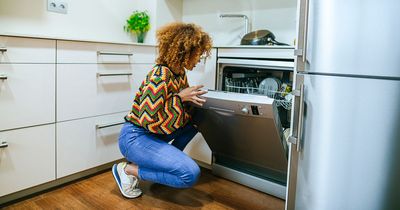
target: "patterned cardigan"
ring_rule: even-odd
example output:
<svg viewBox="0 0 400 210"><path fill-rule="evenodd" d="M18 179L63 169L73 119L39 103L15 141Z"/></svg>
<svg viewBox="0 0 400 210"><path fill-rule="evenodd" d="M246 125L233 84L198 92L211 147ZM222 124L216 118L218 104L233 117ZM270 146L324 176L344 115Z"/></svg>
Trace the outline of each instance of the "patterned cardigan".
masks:
<svg viewBox="0 0 400 210"><path fill-rule="evenodd" d="M177 93L188 86L186 74L176 75L167 67L162 65L156 65L148 74L142 83L134 99L131 112L125 117L126 120L144 128L153 133L160 134L169 134L182 127L189 121L190 115L185 110L184 105Z"/></svg>

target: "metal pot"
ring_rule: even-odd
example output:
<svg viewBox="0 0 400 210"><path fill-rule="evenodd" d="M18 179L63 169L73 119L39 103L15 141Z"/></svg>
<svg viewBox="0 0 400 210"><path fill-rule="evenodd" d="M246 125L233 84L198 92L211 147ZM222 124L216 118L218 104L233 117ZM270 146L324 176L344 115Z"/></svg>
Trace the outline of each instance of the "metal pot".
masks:
<svg viewBox="0 0 400 210"><path fill-rule="evenodd" d="M285 45L287 46L289 44L282 43L275 40L275 36L271 31L267 30L258 30L246 34L241 40L241 45Z"/></svg>

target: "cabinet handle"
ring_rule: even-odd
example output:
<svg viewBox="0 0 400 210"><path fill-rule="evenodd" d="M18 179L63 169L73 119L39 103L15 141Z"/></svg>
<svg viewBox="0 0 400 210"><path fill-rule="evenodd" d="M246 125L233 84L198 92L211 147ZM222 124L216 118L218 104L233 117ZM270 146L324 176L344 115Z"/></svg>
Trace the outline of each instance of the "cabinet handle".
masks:
<svg viewBox="0 0 400 210"><path fill-rule="evenodd" d="M5 142L1 142L0 144L0 148L4 148L8 147L8 143L4 141Z"/></svg>
<svg viewBox="0 0 400 210"><path fill-rule="evenodd" d="M121 52L113 52L101 51L97 51L97 54L100 55L114 55L129 56L133 56L133 53L128 53L130 52L125 53Z"/></svg>
<svg viewBox="0 0 400 210"><path fill-rule="evenodd" d="M5 75L0 75L0 80L7 80L8 77Z"/></svg>
<svg viewBox="0 0 400 210"><path fill-rule="evenodd" d="M130 76L133 74L131 73L97 73L97 77L108 76Z"/></svg>
<svg viewBox="0 0 400 210"><path fill-rule="evenodd" d="M96 125L96 129L101 129L114 126L120 125L126 123L124 122L113 122L115 123L101 124Z"/></svg>
<svg viewBox="0 0 400 210"><path fill-rule="evenodd" d="M297 129L295 133L297 134L293 135L293 132L289 138L289 142L293 144L296 144L296 149L299 153L300 150L301 138L303 126L304 112L304 84L301 84L300 86L300 90L295 90L294 93L295 97L299 97L299 103L297 107L295 103L295 109L298 109L298 122L297 126L292 126L295 127Z"/></svg>
<svg viewBox="0 0 400 210"><path fill-rule="evenodd" d="M1 48L0 47L0 52L3 53L7 52L7 48L3 48L5 47Z"/></svg>

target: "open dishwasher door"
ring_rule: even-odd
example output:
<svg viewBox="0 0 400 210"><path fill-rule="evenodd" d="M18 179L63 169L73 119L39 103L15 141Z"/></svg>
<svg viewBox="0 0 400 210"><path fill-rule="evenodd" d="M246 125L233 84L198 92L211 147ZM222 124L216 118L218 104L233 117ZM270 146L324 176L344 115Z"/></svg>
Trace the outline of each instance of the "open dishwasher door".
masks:
<svg viewBox="0 0 400 210"><path fill-rule="evenodd" d="M194 122L210 147L213 155L212 169L213 173L267 193L283 199L285 198L285 191L287 172L287 153L284 146L286 142L282 140L282 129L274 99L263 96L217 91L210 91L206 94L202 96L207 100L203 107L197 107L193 116Z"/></svg>

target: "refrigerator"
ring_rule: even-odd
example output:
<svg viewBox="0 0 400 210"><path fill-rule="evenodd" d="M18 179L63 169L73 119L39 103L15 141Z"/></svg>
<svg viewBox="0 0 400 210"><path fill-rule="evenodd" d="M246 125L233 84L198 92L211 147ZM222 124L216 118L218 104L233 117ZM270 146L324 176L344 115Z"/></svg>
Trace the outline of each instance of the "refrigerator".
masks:
<svg viewBox="0 0 400 210"><path fill-rule="evenodd" d="M298 0L298 18L295 69L294 93L295 97L292 114L286 198L286 210L395 210L400 209L400 48L399 42L400 34L400 0Z"/></svg>

